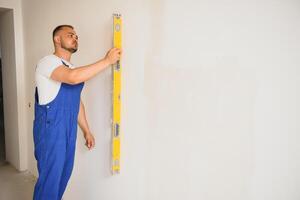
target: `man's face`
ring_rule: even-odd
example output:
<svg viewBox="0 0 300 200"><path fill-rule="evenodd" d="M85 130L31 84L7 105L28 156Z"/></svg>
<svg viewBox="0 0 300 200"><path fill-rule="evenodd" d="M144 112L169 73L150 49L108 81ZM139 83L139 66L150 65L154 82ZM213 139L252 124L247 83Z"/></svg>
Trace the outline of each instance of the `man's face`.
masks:
<svg viewBox="0 0 300 200"><path fill-rule="evenodd" d="M63 29L59 31L60 43L61 48L62 48L70 52L71 53L75 53L77 51L78 47L78 37L76 33L72 28L64 27Z"/></svg>

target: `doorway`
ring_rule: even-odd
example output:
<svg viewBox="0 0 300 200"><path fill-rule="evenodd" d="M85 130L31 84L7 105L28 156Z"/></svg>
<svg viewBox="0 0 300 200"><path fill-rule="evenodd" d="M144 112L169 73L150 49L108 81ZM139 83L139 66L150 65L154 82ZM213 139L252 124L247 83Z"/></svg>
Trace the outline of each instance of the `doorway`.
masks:
<svg viewBox="0 0 300 200"><path fill-rule="evenodd" d="M20 138L19 127L18 110L17 77L17 71L16 54L15 43L16 45L15 35L14 16L14 9L0 8L0 44L1 60L0 91L0 137L3 137L0 140L0 153L1 159L6 161L17 169L21 169L21 159L26 159L23 157L21 157L23 151L20 151L20 145L23 141ZM5 131L2 130L5 128ZM4 134L4 137L1 136Z"/></svg>

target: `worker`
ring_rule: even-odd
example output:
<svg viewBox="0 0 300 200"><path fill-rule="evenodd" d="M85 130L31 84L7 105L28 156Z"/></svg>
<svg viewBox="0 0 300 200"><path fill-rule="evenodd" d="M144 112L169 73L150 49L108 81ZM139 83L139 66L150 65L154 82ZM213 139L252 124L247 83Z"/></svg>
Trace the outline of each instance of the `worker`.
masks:
<svg viewBox="0 0 300 200"><path fill-rule="evenodd" d="M37 163L39 176L34 189L33 200L61 200L72 172L73 167L77 134L77 123L82 130L85 140L85 144L90 151L95 145L95 139L89 128L85 113L85 108L81 98L81 92L85 82L93 77L119 60L121 55L121 49L113 48L108 51L104 58L92 64L79 67L73 67L70 56L78 50L78 37L74 29L71 25L60 25L53 30L54 53L43 58L38 63L35 72L36 83L35 100L35 115L33 124L34 152Z"/></svg>

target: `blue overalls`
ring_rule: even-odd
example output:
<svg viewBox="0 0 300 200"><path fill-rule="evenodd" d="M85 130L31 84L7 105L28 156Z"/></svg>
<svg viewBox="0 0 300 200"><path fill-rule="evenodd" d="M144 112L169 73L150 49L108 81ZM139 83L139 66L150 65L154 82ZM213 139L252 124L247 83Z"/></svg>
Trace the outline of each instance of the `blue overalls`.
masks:
<svg viewBox="0 0 300 200"><path fill-rule="evenodd" d="M49 103L41 106L38 101L38 93L36 87L35 98L35 115L33 131L35 149L34 153L37 161L39 176L34 189L34 200L61 200L72 172L74 161L77 132L77 123L80 104L80 96L84 83L73 85L62 83L60 89L54 100Z"/></svg>

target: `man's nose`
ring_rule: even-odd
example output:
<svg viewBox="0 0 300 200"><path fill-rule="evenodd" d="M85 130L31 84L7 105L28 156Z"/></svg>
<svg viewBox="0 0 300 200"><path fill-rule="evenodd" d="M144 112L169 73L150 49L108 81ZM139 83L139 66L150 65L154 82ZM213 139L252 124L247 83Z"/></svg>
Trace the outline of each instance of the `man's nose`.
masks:
<svg viewBox="0 0 300 200"><path fill-rule="evenodd" d="M77 35L73 35L73 40L74 38L77 42L78 40L78 36Z"/></svg>

